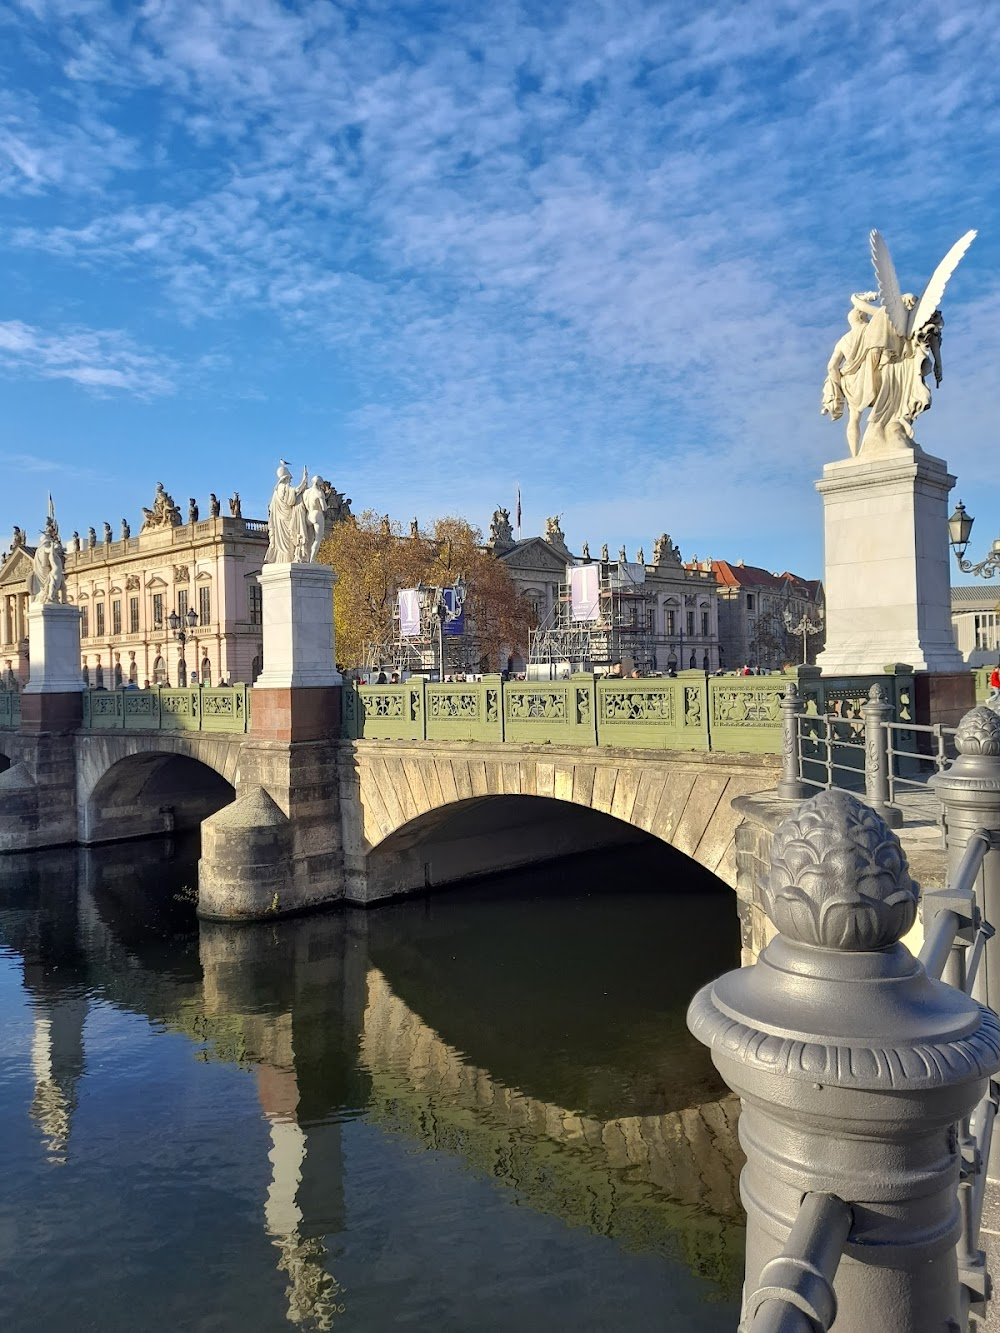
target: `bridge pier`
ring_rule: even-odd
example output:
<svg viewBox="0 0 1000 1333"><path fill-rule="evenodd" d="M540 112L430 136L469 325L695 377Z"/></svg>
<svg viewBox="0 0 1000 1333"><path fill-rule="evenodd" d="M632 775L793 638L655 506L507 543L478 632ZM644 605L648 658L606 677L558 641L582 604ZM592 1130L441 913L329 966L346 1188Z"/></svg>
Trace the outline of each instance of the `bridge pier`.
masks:
<svg viewBox="0 0 1000 1333"><path fill-rule="evenodd" d="M203 822L198 909L201 917L223 921L263 919L319 908L343 898L344 883L336 742L340 732L342 678L336 670L332 596L337 577L330 567L314 564L269 564L262 569L265 668L252 690L251 732L240 753L235 802Z"/></svg>

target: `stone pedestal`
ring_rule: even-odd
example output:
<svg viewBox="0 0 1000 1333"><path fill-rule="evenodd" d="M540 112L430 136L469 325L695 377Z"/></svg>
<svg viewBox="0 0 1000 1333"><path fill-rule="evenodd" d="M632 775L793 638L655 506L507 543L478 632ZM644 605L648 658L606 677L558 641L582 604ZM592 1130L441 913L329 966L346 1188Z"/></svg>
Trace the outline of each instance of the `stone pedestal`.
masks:
<svg viewBox="0 0 1000 1333"><path fill-rule="evenodd" d="M318 564L265 564L259 576L262 589L264 669L254 685L252 700L252 729L254 736L287 742L329 739L339 735L342 677L336 669L333 611L333 591L337 577L329 566Z"/></svg>
<svg viewBox="0 0 1000 1333"><path fill-rule="evenodd" d="M816 659L824 677L878 674L890 662L908 662L916 672L957 673L969 670L955 645L951 622L948 532L948 495L956 482L943 461L916 449L868 458L863 455L827 465L817 488L823 497L825 534L826 649Z"/></svg>
<svg viewBox="0 0 1000 1333"><path fill-rule="evenodd" d="M29 605L28 617L30 665L28 682L22 694L22 730L53 732L72 730L79 726L82 718L82 682L80 643L81 612L75 606L48 603Z"/></svg>

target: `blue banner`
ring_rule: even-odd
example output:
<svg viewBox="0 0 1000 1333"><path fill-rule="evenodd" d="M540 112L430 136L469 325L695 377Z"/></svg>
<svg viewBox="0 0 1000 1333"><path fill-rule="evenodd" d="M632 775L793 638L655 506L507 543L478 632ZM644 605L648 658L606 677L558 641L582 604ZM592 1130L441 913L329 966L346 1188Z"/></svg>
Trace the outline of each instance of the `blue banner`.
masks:
<svg viewBox="0 0 1000 1333"><path fill-rule="evenodd" d="M456 618L446 620L443 627L443 634L457 636L465 633L464 604ZM444 601L450 613L454 613L455 603L455 593L453 588L444 588L442 592Z"/></svg>

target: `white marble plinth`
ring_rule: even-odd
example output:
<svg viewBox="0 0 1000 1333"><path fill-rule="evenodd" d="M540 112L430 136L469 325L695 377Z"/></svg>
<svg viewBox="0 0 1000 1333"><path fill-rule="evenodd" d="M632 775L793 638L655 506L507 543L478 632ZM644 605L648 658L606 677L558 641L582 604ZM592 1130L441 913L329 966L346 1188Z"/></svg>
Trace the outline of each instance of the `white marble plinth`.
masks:
<svg viewBox="0 0 1000 1333"><path fill-rule="evenodd" d="M262 566L259 578L262 589L263 646L264 668L255 683L255 688L272 689L337 686L343 681L336 668L333 610L333 589L338 578L330 566L314 563L275 563Z"/></svg>
<svg viewBox="0 0 1000 1333"><path fill-rule="evenodd" d="M944 462L917 449L892 454L846 459L827 465L816 489L823 495L825 540L826 647L816 661L824 676L880 673L887 663L908 663L917 671L952 672L968 670L956 646L951 622L948 528L948 495L955 483Z"/></svg>
<svg viewBox="0 0 1000 1333"><path fill-rule="evenodd" d="M81 613L78 607L54 603L32 604L28 608L29 665L29 679L24 689L25 693L67 693L83 691L81 660Z"/></svg>

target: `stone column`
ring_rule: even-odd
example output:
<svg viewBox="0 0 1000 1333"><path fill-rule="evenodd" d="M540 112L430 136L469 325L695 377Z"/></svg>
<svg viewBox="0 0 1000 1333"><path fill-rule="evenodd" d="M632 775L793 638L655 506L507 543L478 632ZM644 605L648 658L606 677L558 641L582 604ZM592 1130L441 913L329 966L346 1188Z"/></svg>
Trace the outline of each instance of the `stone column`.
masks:
<svg viewBox="0 0 1000 1333"><path fill-rule="evenodd" d="M706 1044L722 1077L743 1100L739 1131L747 1159L740 1190L748 1214L745 1300L758 1303L769 1286L765 1267L785 1250L805 1195L834 1195L850 1207L852 1221L834 1283L837 1333L937 1333L964 1328L957 1251L961 1225L958 1190L962 1166L958 1125L978 1104L1000 1062L1000 1021L962 993L932 978L899 941L915 920L918 893L896 836L878 815L847 792L833 789L804 802L775 832L764 898L768 913L779 932L754 966L729 973L700 991L689 1008L688 1023L695 1036Z"/></svg>
<svg viewBox="0 0 1000 1333"><path fill-rule="evenodd" d="M341 677L336 668L332 593L338 577L328 565L314 564L265 564L259 575L262 591L262 628L264 667L253 688L253 735L282 740L311 740L339 735Z"/></svg>
<svg viewBox="0 0 1000 1333"><path fill-rule="evenodd" d="M32 603L28 610L30 674L22 696L22 729L28 731L63 732L79 727L82 716L82 683L80 640L81 613L77 607L53 603Z"/></svg>
<svg viewBox="0 0 1000 1333"><path fill-rule="evenodd" d="M901 662L930 677L917 690L924 701L921 720L957 722L954 712L974 703L971 675L955 644L951 622L948 532L948 496L956 481L944 462L916 448L889 454L844 459L827 465L817 488L823 497L825 537L826 648L816 659L824 677L881 674L886 663Z"/></svg>

